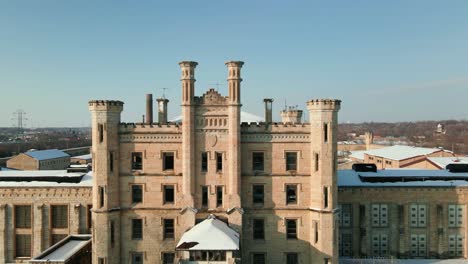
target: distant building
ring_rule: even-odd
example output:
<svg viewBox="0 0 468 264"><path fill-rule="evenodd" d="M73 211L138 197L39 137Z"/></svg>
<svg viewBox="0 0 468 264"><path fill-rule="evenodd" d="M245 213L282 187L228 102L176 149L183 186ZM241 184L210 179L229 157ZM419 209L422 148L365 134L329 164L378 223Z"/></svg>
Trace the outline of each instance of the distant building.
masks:
<svg viewBox="0 0 468 264"><path fill-rule="evenodd" d="M18 170L60 170L65 169L69 166L70 162L70 155L60 150L54 149L49 149L47 150L32 150L15 156L7 161L7 167Z"/></svg>
<svg viewBox="0 0 468 264"><path fill-rule="evenodd" d="M453 157L453 153L450 151L438 148L426 148L396 145L395 146L387 147L365 151L351 151L349 158L355 162L374 163L378 169L393 168L427 168L421 165L421 162L425 161L427 157Z"/></svg>
<svg viewBox="0 0 468 264"><path fill-rule="evenodd" d="M418 169L384 170L377 170L374 166L375 170L342 170L338 172L338 200L340 209L339 228L339 244L340 260L346 258L418 258L422 259L431 258L468 258L468 245L466 241L468 234L467 221L468 187L468 171L466 167L459 172L444 170L422 170ZM357 261L348 263L367 263Z"/></svg>
<svg viewBox="0 0 468 264"><path fill-rule="evenodd" d="M90 154L84 154L86 155L74 156L70 158L70 163L73 164L88 164L92 163L92 155Z"/></svg>

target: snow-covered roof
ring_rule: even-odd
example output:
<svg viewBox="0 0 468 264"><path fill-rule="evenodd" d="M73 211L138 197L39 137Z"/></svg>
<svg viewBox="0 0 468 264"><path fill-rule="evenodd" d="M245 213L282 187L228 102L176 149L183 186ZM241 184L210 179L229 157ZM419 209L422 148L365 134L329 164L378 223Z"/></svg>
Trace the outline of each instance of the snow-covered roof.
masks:
<svg viewBox="0 0 468 264"><path fill-rule="evenodd" d="M0 171L0 188L7 187L92 187L92 171L85 173L69 173L65 170L45 170L23 171L9 170L11 171Z"/></svg>
<svg viewBox="0 0 468 264"><path fill-rule="evenodd" d="M364 151L365 150L361 151L349 151L352 153L348 156L351 158L358 159L364 161L364 154L368 151Z"/></svg>
<svg viewBox="0 0 468 264"><path fill-rule="evenodd" d="M176 247L177 250L185 250L189 251L196 250L226 250L230 251L239 250L239 234L225 223L211 214L207 219L194 226L183 234Z"/></svg>
<svg viewBox="0 0 468 264"><path fill-rule="evenodd" d="M55 159L57 158L68 157L70 156L66 153L60 150L56 149L50 149L46 150L38 150L30 151L23 153L35 159L40 161L43 160Z"/></svg>
<svg viewBox="0 0 468 264"><path fill-rule="evenodd" d="M440 168L444 168L449 164L468 164L468 157L427 157L427 159L431 162L435 164Z"/></svg>
<svg viewBox="0 0 468 264"><path fill-rule="evenodd" d="M393 146L365 151L364 154L367 154L371 156L376 156L381 157L386 159L397 160L403 160L414 157L428 155L440 151L447 151L442 149L436 148L429 148L417 147L398 145Z"/></svg>
<svg viewBox="0 0 468 264"><path fill-rule="evenodd" d="M86 154L84 155L74 156L70 158L77 159L81 159L85 160L92 159L92 155L90 154Z"/></svg>
<svg viewBox="0 0 468 264"><path fill-rule="evenodd" d="M409 169L400 169L396 170L379 170L376 172L357 172L353 170L338 170L338 187L407 187L439 187L462 186L468 186L468 173L453 173L446 170L431 170ZM404 181L407 177L408 181ZM385 180L387 177L388 181Z"/></svg>
<svg viewBox="0 0 468 264"><path fill-rule="evenodd" d="M78 252L91 242L91 235L71 235L62 240L45 251L40 255L31 260L30 263L36 263L47 262L45 263L54 262L61 262L65 263L71 258Z"/></svg>
<svg viewBox="0 0 468 264"><path fill-rule="evenodd" d="M401 264L466 264L467 260L463 258L457 259L387 259L383 258L361 259L348 259L344 257L340 257L339 262L341 264L386 264L390 263Z"/></svg>
<svg viewBox="0 0 468 264"><path fill-rule="evenodd" d="M241 111L241 123L244 122L249 122L247 123L256 122L254 123L264 122L264 118L250 113ZM182 120L182 115L180 115L170 120L170 122L180 123Z"/></svg>

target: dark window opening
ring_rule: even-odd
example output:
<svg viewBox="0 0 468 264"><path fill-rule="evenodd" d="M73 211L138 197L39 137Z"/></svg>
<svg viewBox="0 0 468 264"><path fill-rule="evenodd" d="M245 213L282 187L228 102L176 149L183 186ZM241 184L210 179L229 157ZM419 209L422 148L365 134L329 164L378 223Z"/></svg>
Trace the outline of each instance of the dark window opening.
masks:
<svg viewBox="0 0 468 264"><path fill-rule="evenodd" d="M142 153L140 152L133 152L132 155L132 170L141 170L142 168Z"/></svg>
<svg viewBox="0 0 468 264"><path fill-rule="evenodd" d="M315 171L318 171L319 169L319 154L317 153L315 153Z"/></svg>
<svg viewBox="0 0 468 264"><path fill-rule="evenodd" d="M266 254L264 253L254 253L253 256L253 264L266 264Z"/></svg>
<svg viewBox="0 0 468 264"><path fill-rule="evenodd" d="M297 239L297 220L295 219L287 219L286 222L286 227L287 239Z"/></svg>
<svg viewBox="0 0 468 264"><path fill-rule="evenodd" d="M87 206L87 228L89 231L87 232L90 232L90 230L92 227L92 206L93 205L89 204Z"/></svg>
<svg viewBox="0 0 468 264"><path fill-rule="evenodd" d="M143 229L142 223L142 219L132 219L132 238L133 240L137 240L142 239L142 227Z"/></svg>
<svg viewBox="0 0 468 264"><path fill-rule="evenodd" d="M217 186L216 189L216 206L218 207L222 207L223 203L223 187L221 186Z"/></svg>
<svg viewBox="0 0 468 264"><path fill-rule="evenodd" d="M102 187L99 187L99 206L100 208L104 207L104 197L105 193L104 191L104 187L100 186Z"/></svg>
<svg viewBox="0 0 468 264"><path fill-rule="evenodd" d="M143 190L142 185L132 185L132 203L140 203L142 202Z"/></svg>
<svg viewBox="0 0 468 264"><path fill-rule="evenodd" d="M208 207L208 186L202 186L202 206L204 207Z"/></svg>
<svg viewBox="0 0 468 264"><path fill-rule="evenodd" d="M18 228L31 228L31 220L32 222L31 213L31 206L29 205L24 205L20 206L16 206L14 207L15 213L15 227Z"/></svg>
<svg viewBox="0 0 468 264"><path fill-rule="evenodd" d="M297 185L286 185L286 204L297 204Z"/></svg>
<svg viewBox="0 0 468 264"><path fill-rule="evenodd" d="M105 258L98 258L98 264L105 264Z"/></svg>
<svg viewBox="0 0 468 264"><path fill-rule="evenodd" d="M253 196L252 199L254 204L263 204L264 202L264 185L253 185L253 193L252 191Z"/></svg>
<svg viewBox="0 0 468 264"><path fill-rule="evenodd" d="M175 259L175 254L173 253L163 253L163 258L162 256L163 262L163 264L173 264Z"/></svg>
<svg viewBox="0 0 468 264"><path fill-rule="evenodd" d="M51 208L52 228L68 228L68 206L66 205L52 205Z"/></svg>
<svg viewBox="0 0 468 264"><path fill-rule="evenodd" d="M328 124L325 123L323 126L324 142L328 142Z"/></svg>
<svg viewBox="0 0 468 264"><path fill-rule="evenodd" d="M102 143L103 141L104 134L103 131L104 133L103 128L103 124L99 124L98 127L99 138L99 142Z"/></svg>
<svg viewBox="0 0 468 264"><path fill-rule="evenodd" d="M286 264L297 264L299 263L298 258L298 253L287 253L286 256Z"/></svg>
<svg viewBox="0 0 468 264"><path fill-rule="evenodd" d="M132 253L132 260L131 264L143 264L143 254L141 253Z"/></svg>
<svg viewBox="0 0 468 264"><path fill-rule="evenodd" d="M326 187L323 187L323 191L324 205L325 208L328 208L329 204L328 199L328 189L330 188Z"/></svg>
<svg viewBox="0 0 468 264"><path fill-rule="evenodd" d="M167 152L163 153L163 170L174 170L174 153L172 152Z"/></svg>
<svg viewBox="0 0 468 264"><path fill-rule="evenodd" d="M164 219L164 239L174 239L175 236L174 231L174 219Z"/></svg>
<svg viewBox="0 0 468 264"><path fill-rule="evenodd" d="M315 234L314 239L314 243L318 243L319 235L318 226L318 222L314 222L314 230Z"/></svg>
<svg viewBox="0 0 468 264"><path fill-rule="evenodd" d="M27 234L23 235L24 234L17 234L15 238L16 241L15 242L16 247L15 248L16 252L15 253L15 257L31 257L31 235Z"/></svg>
<svg viewBox="0 0 468 264"><path fill-rule="evenodd" d="M264 153L262 152L253 152L252 157L252 167L254 171L264 171Z"/></svg>
<svg viewBox="0 0 468 264"><path fill-rule="evenodd" d="M52 241L52 245L53 245L59 242L68 236L66 235L68 234L52 234L51 241Z"/></svg>
<svg viewBox="0 0 468 264"><path fill-rule="evenodd" d="M207 172L208 168L208 157L207 152L202 152L201 155L201 171L203 172Z"/></svg>
<svg viewBox="0 0 468 264"><path fill-rule="evenodd" d="M113 172L114 164L113 152L110 152L109 155L109 168L110 172Z"/></svg>
<svg viewBox="0 0 468 264"><path fill-rule="evenodd" d="M226 251L189 251L189 261L226 261Z"/></svg>
<svg viewBox="0 0 468 264"><path fill-rule="evenodd" d="M254 219L253 222L253 239L258 239L263 240L265 239L264 226L264 220L262 219Z"/></svg>
<svg viewBox="0 0 468 264"><path fill-rule="evenodd" d="M175 200L174 187L173 185L165 185L164 188L164 203L167 204L173 204Z"/></svg>
<svg viewBox="0 0 468 264"><path fill-rule="evenodd" d="M223 169L223 154L221 153L216 153L216 170L217 172L221 172Z"/></svg>
<svg viewBox="0 0 468 264"><path fill-rule="evenodd" d="M114 231L115 233L114 227L114 223L112 220L110 223L110 238L111 246L113 249L115 242L115 236Z"/></svg>
<svg viewBox="0 0 468 264"><path fill-rule="evenodd" d="M293 171L297 170L297 152L286 152L286 170L288 171L292 170Z"/></svg>

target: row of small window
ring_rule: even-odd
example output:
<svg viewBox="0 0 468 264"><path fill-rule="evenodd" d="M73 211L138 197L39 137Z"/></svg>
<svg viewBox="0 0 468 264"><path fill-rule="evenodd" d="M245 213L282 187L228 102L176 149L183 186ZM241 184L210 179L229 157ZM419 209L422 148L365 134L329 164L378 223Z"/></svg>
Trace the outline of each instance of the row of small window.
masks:
<svg viewBox="0 0 468 264"><path fill-rule="evenodd" d="M15 228L22 229L30 229L32 225L32 205L14 205ZM68 205L51 205L50 208L51 212L50 216L51 228L68 228Z"/></svg>
<svg viewBox="0 0 468 264"><path fill-rule="evenodd" d="M264 152L252 152L252 171L265 171L265 161ZM286 171L297 171L297 152L285 152L285 162ZM163 171L174 170L174 152L163 152L162 157L163 163L162 165ZM131 166L132 170L143 170L143 156L142 152L132 152L132 161ZM217 172L221 172L223 169L223 152L215 152L216 170ZM208 172L208 152L201 152L201 172ZM316 154L315 161L316 172L318 169L318 154ZM112 165L111 168L112 171Z"/></svg>
<svg viewBox="0 0 468 264"><path fill-rule="evenodd" d="M167 219L163 219L162 221L163 225L163 239L174 239L175 237L175 221L172 217ZM131 236L132 240L139 240L143 239L143 219L133 219L131 220L132 226L132 231Z"/></svg>
<svg viewBox="0 0 468 264"><path fill-rule="evenodd" d="M54 160L46 161L42 161L41 160L40 165L46 165L61 164L66 162L67 161L69 160L61 159L59 160Z"/></svg>
<svg viewBox="0 0 468 264"><path fill-rule="evenodd" d="M175 253L169 252L163 252L161 256L162 262L162 264L174 264L175 262ZM131 264L143 264L144 262L144 254L141 252L132 252L131 255ZM102 264L104 264L105 263L104 259L102 259ZM101 264L101 262L98 261L99 264Z"/></svg>
<svg viewBox="0 0 468 264"><path fill-rule="evenodd" d="M30 234L16 234L15 237L15 258L30 258L32 255L32 245L31 243L32 239L32 235ZM63 239L68 235L66 234L52 234L50 237L51 241L51 245L53 245L57 243Z"/></svg>
<svg viewBox="0 0 468 264"><path fill-rule="evenodd" d="M378 256L383 257L389 255L389 243L388 234L373 234L371 237L371 256ZM410 234L410 255L413 257L426 257L428 252L427 250L428 246L428 242L425 234ZM449 256L454 257L462 257L464 256L463 252L464 242L463 236L458 234L448 235L448 252ZM339 252L340 256L345 256L349 257L353 256L352 243L352 239L353 239L351 234L340 234L339 239Z"/></svg>
<svg viewBox="0 0 468 264"><path fill-rule="evenodd" d="M409 223L410 227L426 227L428 215L427 210L427 205L423 204L411 204L409 207ZM371 225L374 227L388 227L389 212L387 204L371 204ZM463 225L464 205L448 205L448 227L462 227ZM352 211L352 204L339 204L340 211L339 215L339 222L341 227L351 227Z"/></svg>

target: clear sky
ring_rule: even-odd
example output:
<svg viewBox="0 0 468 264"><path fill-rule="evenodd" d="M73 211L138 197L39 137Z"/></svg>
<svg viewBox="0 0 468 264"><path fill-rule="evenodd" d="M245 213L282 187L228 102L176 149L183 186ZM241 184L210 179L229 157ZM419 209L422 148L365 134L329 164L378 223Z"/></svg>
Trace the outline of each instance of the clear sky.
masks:
<svg viewBox="0 0 468 264"><path fill-rule="evenodd" d="M226 69L224 62L228 60L244 60L242 94L243 110L263 116L263 97L275 98L274 109L276 119L285 102L305 109L305 101L314 98L337 98L343 100L340 122L429 120L436 119L465 119L468 115L468 0L438 1L423 0L359 1L189 1L48 1L0 0L0 126L12 126L12 112L20 108L27 112L27 126L88 126L91 121L86 102L91 99L116 99L125 101L123 121L139 122L144 111L145 93L161 96L163 87L169 88L165 95L169 98L169 118L180 114L180 74L178 62L182 60L195 60L199 63L196 73L196 93L200 94L218 82L220 92L226 93Z"/></svg>

